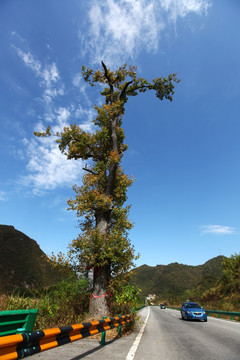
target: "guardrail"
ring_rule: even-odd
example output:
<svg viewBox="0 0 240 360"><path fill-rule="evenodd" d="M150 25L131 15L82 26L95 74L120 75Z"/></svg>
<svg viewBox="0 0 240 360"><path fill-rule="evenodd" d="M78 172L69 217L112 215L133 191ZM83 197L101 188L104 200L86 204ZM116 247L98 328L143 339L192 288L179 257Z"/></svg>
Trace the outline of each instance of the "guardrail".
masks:
<svg viewBox="0 0 240 360"><path fill-rule="evenodd" d="M0 360L12 360L19 359L56 347L87 337L100 333L103 333L101 345L105 345L105 337L104 332L113 328L118 327L118 334L121 335L121 327L124 323L129 324L133 319L132 315L119 315L119 316L83 323L62 327L37 331L15 335L5 336L0 339Z"/></svg>
<svg viewBox="0 0 240 360"><path fill-rule="evenodd" d="M232 319L230 320L234 320L234 317L240 317L240 313L238 312L223 311L213 310L205 310L205 311L210 317L213 314L217 314L220 319L221 317L221 315L229 316Z"/></svg>
<svg viewBox="0 0 240 360"><path fill-rule="evenodd" d="M0 311L0 336L5 336L19 333L20 331L23 332L31 332L33 328L34 324L38 311L38 309L29 309L25 310L21 310L5 311Z"/></svg>
<svg viewBox="0 0 240 360"><path fill-rule="evenodd" d="M234 320L234 317L240 317L240 312L221 311L219 310L208 310L204 309L207 314L207 315L211 316L213 314L217 314L219 319L220 318L222 317L220 316L228 316L232 319L230 320ZM181 308L180 307L176 307L166 306L166 308L177 310L179 310L180 312Z"/></svg>

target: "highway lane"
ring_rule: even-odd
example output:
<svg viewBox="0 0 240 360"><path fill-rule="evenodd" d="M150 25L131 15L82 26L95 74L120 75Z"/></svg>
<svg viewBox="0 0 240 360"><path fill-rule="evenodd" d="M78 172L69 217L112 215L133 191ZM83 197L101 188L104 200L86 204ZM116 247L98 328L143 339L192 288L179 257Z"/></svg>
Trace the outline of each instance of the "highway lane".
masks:
<svg viewBox="0 0 240 360"><path fill-rule="evenodd" d="M105 347L101 347L98 340L89 338L81 340L39 353L30 358L37 360L81 360L79 359L100 360L175 360L239 360L240 356L240 323L208 317L208 322L200 322L186 321L181 319L179 311L168 309L162 310L158 307L148 307L139 311L139 319L136 330L129 335L115 340L108 340ZM138 331L143 327L147 317L148 320L142 334ZM140 339L139 345L135 340Z"/></svg>
<svg viewBox="0 0 240 360"><path fill-rule="evenodd" d="M208 317L208 322L188 321L181 319L179 311L168 309L163 310L158 307L151 307L148 321L139 345L135 355L134 360L152 359L167 360L188 360L192 359L196 360L200 359L211 360L238 360L240 357L240 323Z"/></svg>

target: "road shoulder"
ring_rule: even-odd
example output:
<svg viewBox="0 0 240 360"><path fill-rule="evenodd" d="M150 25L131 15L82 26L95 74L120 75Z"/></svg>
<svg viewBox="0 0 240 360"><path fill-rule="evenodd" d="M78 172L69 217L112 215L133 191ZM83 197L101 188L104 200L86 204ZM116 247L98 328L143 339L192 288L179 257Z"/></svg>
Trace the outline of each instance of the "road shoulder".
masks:
<svg viewBox="0 0 240 360"><path fill-rule="evenodd" d="M42 352L33 356L34 359L39 360L65 360L94 359L98 358L98 360L114 359L115 360L125 360L126 357L147 316L148 311L147 308L142 308L138 313L139 318L137 321L136 326L133 332L120 338L109 340L107 340L105 346L101 346L99 340L89 338L80 340L58 347Z"/></svg>

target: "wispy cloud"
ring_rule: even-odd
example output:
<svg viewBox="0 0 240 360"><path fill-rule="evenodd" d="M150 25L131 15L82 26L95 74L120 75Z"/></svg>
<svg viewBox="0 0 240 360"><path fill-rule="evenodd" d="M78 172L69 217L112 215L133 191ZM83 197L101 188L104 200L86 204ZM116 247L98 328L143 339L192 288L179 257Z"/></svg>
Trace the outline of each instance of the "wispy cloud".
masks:
<svg viewBox="0 0 240 360"><path fill-rule="evenodd" d="M185 18L189 13L194 13L199 15L206 14L210 4L210 0L123 0L119 1L115 0L95 0L91 3L88 15L88 34L84 31L79 30L79 38L82 44L82 49L83 55L87 53L91 58L91 62L99 63L100 60L105 60L110 66L125 62L127 58L133 59L143 50L156 53L162 33L170 23L176 25L177 18Z"/></svg>
<svg viewBox="0 0 240 360"><path fill-rule="evenodd" d="M194 13L198 15L206 14L210 6L211 6L211 2L208 0L160 0L160 3L163 10L168 14L169 18L169 20L175 23L176 23L177 19L186 17L189 13Z"/></svg>
<svg viewBox="0 0 240 360"><path fill-rule="evenodd" d="M20 185L29 186L32 190L33 194L37 195L41 194L47 190L52 190L58 187L61 187L66 185L70 186L74 184L81 174L81 168L79 163L68 160L59 150L54 142L48 143L47 148L45 144L40 145L34 140L28 141L30 140L25 139L25 143L29 160L27 167L27 175L21 177Z"/></svg>
<svg viewBox="0 0 240 360"><path fill-rule="evenodd" d="M51 190L66 185L72 185L81 175L82 170L81 167L81 162L77 162L73 160L67 160L66 156L62 154L59 150L54 137L48 138L38 138L30 139L24 138L23 142L25 147L26 153L28 159L26 175L22 176L20 180L20 183L25 186L29 186L34 194L38 195L47 190ZM61 131L64 126L68 125L68 119L70 115L70 111L67 109L62 107L57 110L56 122L53 126L53 132ZM36 131L43 131L43 125L38 122Z"/></svg>
<svg viewBox="0 0 240 360"><path fill-rule="evenodd" d="M4 191L0 191L0 201L6 201L6 199L7 197L5 192Z"/></svg>
<svg viewBox="0 0 240 360"><path fill-rule="evenodd" d="M202 235L207 234L225 235L227 235L235 233L236 229L233 227L228 226L214 225L205 225L200 228L201 232Z"/></svg>
<svg viewBox="0 0 240 360"><path fill-rule="evenodd" d="M66 156L61 153L56 142L56 137L40 138L27 138L26 135L23 139L24 154L27 160L26 171L25 175L20 177L19 182L20 186L29 187L34 195L40 195L49 190L53 190L59 187L67 186L71 186L75 183L79 183L82 175L82 161L68 160ZM90 120L93 115L93 110L82 109L79 107L75 109L72 105L70 108L62 107L56 108L52 114L54 121L51 125L53 133L61 132L64 127L69 126L73 115L77 119L78 117L80 127L86 131L92 131ZM41 132L45 130L46 126L44 126L43 122L39 121L35 127L35 131ZM82 118L86 119L81 123Z"/></svg>
<svg viewBox="0 0 240 360"><path fill-rule="evenodd" d="M84 84L79 75L75 76L73 80L73 85L83 96L88 105L87 109L73 102L65 106L56 105L59 98L65 95L65 87L55 62L43 63L33 54L28 47L27 41L16 33L11 34L18 39L21 43L19 47L12 45L19 57L26 67L32 71L35 77L39 79L38 85L42 90L42 113L35 117L37 120L32 129L39 132L46 130L47 125L51 125L53 133L61 132L64 126L68 126L72 122L77 121L84 130L91 131L91 121L94 115L94 112L85 92ZM19 134L22 139L22 149L16 148L12 149L12 153L19 153L21 149L21 159L26 161L25 174L20 177L17 182L22 186L28 187L33 194L37 195L41 194L47 190L52 190L64 186L70 186L77 182L81 178L82 170L82 166L81 161L67 160L66 156L61 153L55 141L56 137L43 138L28 137L26 133L22 134L19 130ZM21 48L22 45L25 50Z"/></svg>
<svg viewBox="0 0 240 360"><path fill-rule="evenodd" d="M18 55L27 67L31 69L38 78L40 78L40 82L39 84L43 89L43 98L46 104L50 104L55 97L59 95L64 95L64 86L60 78L60 76L55 61L50 64L46 64L43 66L39 60L29 51L24 51L20 48L14 45L11 46L16 50Z"/></svg>
<svg viewBox="0 0 240 360"><path fill-rule="evenodd" d="M87 85L85 81L84 81L81 73L76 73L73 78L72 80L72 84L74 88L78 91L80 96L81 96L81 101L84 99L88 107L91 106L91 103L87 94Z"/></svg>
<svg viewBox="0 0 240 360"><path fill-rule="evenodd" d="M171 24L176 24L178 18L183 18L192 13L200 15L206 13L211 2L207 0L93 0L88 3L87 25L88 31L83 30L78 33L81 40L83 52L87 53L92 64L104 60L110 66L116 66L130 59L136 58L141 51L157 52L163 31ZM61 131L64 126L76 121L86 131L92 131L91 121L94 116L94 111L86 92L86 85L82 79L80 73L75 74L72 79L72 90L68 89L68 97L65 89L65 85L55 60L46 62L39 59L29 47L28 42L15 32L11 33L14 40L12 46L27 69L31 71L38 80L38 85L42 91L41 102L43 106L43 113L38 115L37 121L34 125L36 131L43 131L49 123L54 131ZM21 160L25 155L26 167L26 173L21 179L22 184L31 188L36 195L45 190L54 189L60 186L74 184L81 174L81 162L69 161L59 150L53 138L44 139L32 138L22 135L24 145L24 149L21 153ZM69 102L69 92L75 90L78 94L74 100L81 98L81 106L74 101ZM64 106L59 107L59 98L63 99ZM49 50L49 43L45 47Z"/></svg>

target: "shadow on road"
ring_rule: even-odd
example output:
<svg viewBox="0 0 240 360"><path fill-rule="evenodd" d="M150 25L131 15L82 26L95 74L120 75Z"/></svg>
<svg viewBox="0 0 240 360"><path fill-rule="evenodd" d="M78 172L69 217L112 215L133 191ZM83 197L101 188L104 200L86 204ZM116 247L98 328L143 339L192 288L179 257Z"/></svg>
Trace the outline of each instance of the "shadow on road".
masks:
<svg viewBox="0 0 240 360"><path fill-rule="evenodd" d="M80 355L70 359L71 360L78 360L83 358L103 348L104 347L100 345L96 347L95 348L84 353ZM111 344L117 340L119 339L117 338L110 340L106 342L105 346L106 346L110 344Z"/></svg>

